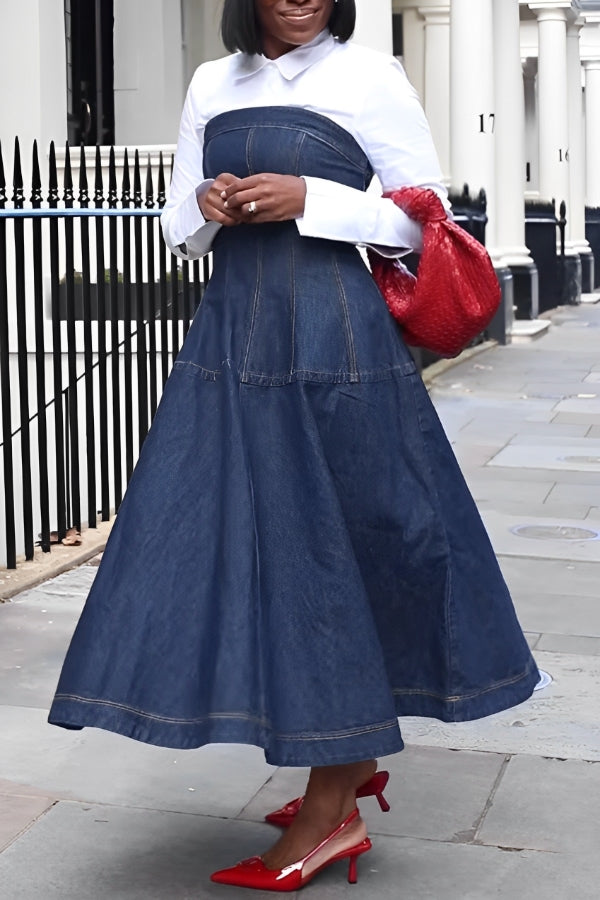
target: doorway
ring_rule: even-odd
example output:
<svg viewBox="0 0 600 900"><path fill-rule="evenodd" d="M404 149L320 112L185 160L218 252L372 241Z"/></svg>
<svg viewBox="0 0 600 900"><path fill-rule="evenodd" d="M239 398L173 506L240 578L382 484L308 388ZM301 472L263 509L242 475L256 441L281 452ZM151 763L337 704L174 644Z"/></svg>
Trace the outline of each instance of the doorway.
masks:
<svg viewBox="0 0 600 900"><path fill-rule="evenodd" d="M109 145L114 143L115 129L114 100L114 0L64 0L67 62L67 85L68 137L70 145Z"/></svg>

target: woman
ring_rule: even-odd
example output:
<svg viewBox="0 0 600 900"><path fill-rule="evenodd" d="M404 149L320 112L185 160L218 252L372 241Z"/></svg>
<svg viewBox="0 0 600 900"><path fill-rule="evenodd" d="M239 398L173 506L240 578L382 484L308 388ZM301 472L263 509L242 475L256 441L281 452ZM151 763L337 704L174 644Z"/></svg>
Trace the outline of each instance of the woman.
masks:
<svg viewBox="0 0 600 900"><path fill-rule="evenodd" d="M197 747L212 741L257 744L275 766L312 766L305 797L267 817L288 827L267 854L211 876L221 883L283 891L298 889L333 860L350 859L350 880L356 880L356 858L371 847L355 804L357 795L380 794L387 775L376 775L376 758L402 750L397 716L411 714L456 721L486 716L529 697L539 677L481 522L402 337L355 246L362 243L392 257L420 247L421 230L390 201L364 192L375 172L386 190L410 183L433 188L447 202L430 134L415 94L397 61L347 43L354 27L354 0L225 0L222 26L225 45L243 52L199 67L185 102L169 202L162 217L166 241L184 260L215 250L213 275L167 386L63 669L49 721L67 727L94 725L166 747Z"/></svg>

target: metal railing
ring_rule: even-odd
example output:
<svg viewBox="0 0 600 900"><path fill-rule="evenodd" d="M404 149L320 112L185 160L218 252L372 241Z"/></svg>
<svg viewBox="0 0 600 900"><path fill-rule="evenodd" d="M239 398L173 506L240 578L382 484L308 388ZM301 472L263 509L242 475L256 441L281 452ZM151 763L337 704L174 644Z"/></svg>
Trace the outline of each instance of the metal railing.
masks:
<svg viewBox="0 0 600 900"><path fill-rule="evenodd" d="M26 208L19 142L15 142L13 192L9 201L0 146L0 380L4 534L0 531L0 564L14 569L19 555L32 560L37 542L46 553L73 528L96 527L99 518L106 522L117 509L156 410L165 380L202 297L209 272L209 261L182 263L165 247L158 220L165 198L167 168L162 153L144 166L145 187L142 191L142 167L137 149L131 162L125 150L119 186L114 147L105 160L98 147L91 166L95 189L90 199L86 153L81 147L75 196L72 155L67 146L61 188L54 145L50 146L48 192L44 202L37 144L33 148L30 206Z"/></svg>

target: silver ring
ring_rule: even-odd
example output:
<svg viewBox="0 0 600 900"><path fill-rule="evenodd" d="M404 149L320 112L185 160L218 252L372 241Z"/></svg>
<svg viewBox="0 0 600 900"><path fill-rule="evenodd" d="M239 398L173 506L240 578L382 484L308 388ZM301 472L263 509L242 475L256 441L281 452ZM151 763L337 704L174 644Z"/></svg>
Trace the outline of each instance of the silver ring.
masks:
<svg viewBox="0 0 600 900"><path fill-rule="evenodd" d="M257 209L256 201L254 200L250 202L248 211L251 215L252 214L256 213Z"/></svg>

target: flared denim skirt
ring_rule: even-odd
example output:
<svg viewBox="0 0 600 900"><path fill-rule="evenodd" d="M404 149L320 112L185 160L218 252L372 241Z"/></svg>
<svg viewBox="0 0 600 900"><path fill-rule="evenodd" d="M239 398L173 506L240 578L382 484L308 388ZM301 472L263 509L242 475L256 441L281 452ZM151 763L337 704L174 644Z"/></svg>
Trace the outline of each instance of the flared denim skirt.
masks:
<svg viewBox="0 0 600 900"><path fill-rule="evenodd" d="M169 380L119 513L93 587L67 653L49 721L67 728L100 727L161 747L194 748L213 742L249 743L262 747L270 764L297 766L344 763L391 754L403 748L398 716L415 715L456 722L483 717L527 700L539 677L483 524L411 356L356 247L343 243L301 237L294 222L222 228L215 241L213 274ZM243 176L265 171L322 177L365 191L372 176L369 160L351 135L323 116L297 108L269 107L224 113L209 122L205 138L205 176L227 171Z"/></svg>

